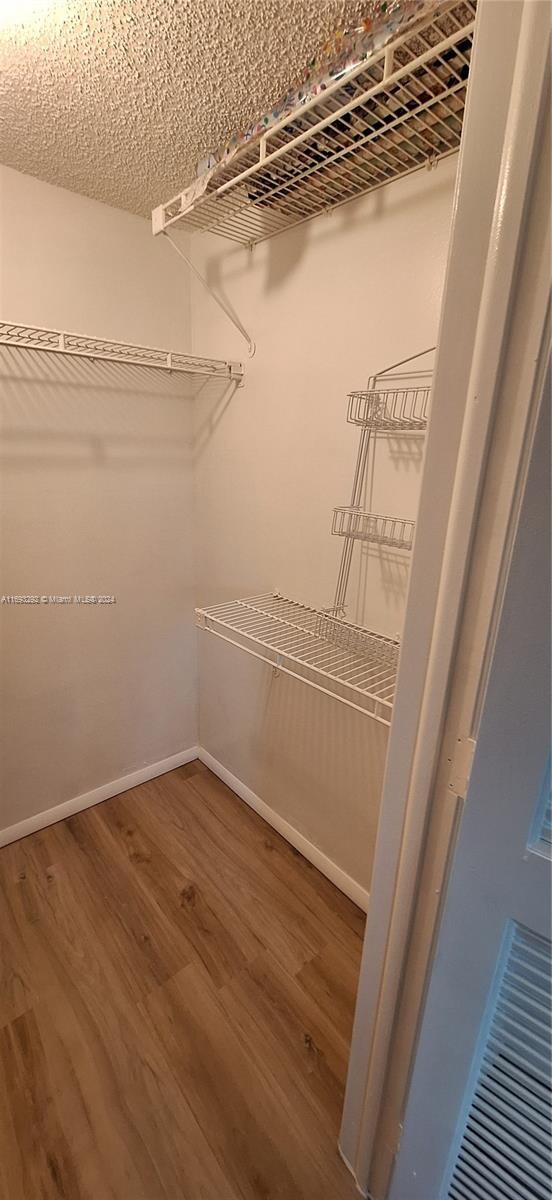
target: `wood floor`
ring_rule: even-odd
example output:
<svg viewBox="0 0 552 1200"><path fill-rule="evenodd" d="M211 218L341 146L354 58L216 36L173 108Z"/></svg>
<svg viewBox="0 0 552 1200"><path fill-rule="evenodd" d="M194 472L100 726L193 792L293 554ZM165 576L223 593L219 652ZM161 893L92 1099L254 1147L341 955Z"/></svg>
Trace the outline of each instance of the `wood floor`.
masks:
<svg viewBox="0 0 552 1200"><path fill-rule="evenodd" d="M365 916L198 761L0 850L0 1198L4 1200L349 1200L358 1194L335 1150Z"/></svg>

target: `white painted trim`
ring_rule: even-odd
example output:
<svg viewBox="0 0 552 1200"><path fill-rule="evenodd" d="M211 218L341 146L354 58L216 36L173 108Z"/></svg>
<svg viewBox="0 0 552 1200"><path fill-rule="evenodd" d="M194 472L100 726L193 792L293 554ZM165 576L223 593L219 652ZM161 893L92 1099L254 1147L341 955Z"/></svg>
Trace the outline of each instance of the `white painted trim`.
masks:
<svg viewBox="0 0 552 1200"><path fill-rule="evenodd" d="M353 1166L349 1160L346 1157L338 1141L337 1149L340 1156L345 1165L352 1176L358 1193L366 1200L369 1200L369 1193L361 1185L358 1179Z"/></svg>
<svg viewBox="0 0 552 1200"><path fill-rule="evenodd" d="M515 281L515 256L524 231L525 197L531 186L531 162L545 80L544 58L548 42L545 5L480 4L469 87L433 391L433 399L409 593L371 885L372 891L360 977L340 1144L344 1157L355 1164L355 1173L378 1197L388 1194L371 1180L372 1160L383 1144L377 1133L404 972L426 832L427 814L443 741L443 725L454 662L466 574L472 567L473 540L498 387L503 343L508 333L508 306ZM511 35L520 16L513 78L506 77L507 57L502 58L499 71L488 72L505 30ZM496 148L501 146L501 163L494 182L492 154L481 155L481 128L490 146L493 128ZM484 254L473 250L485 230L491 190L493 194L493 217ZM510 102L504 130L499 127L497 115L506 97ZM454 448L458 459L449 474L447 459ZM469 736L470 728L457 728L455 736ZM493 107L485 104L492 85ZM477 436L476 453L468 456ZM403 1065L404 1085L409 1064Z"/></svg>
<svg viewBox="0 0 552 1200"><path fill-rule="evenodd" d="M201 747L198 750L198 757L205 765L247 804L255 811L363 911L367 911L369 893L303 835L290 824L212 756L208 751Z"/></svg>
<svg viewBox="0 0 552 1200"><path fill-rule="evenodd" d="M0 847L15 841L108 799L188 763L200 757L199 747L194 746L186 750L145 766L118 779L112 781L51 808L28 817L23 820L0 831Z"/></svg>
<svg viewBox="0 0 552 1200"><path fill-rule="evenodd" d="M186 750L151 764L62 803L52 808L33 815L0 831L0 848L95 805L188 763L197 758L203 763L279 833L337 887L366 913L369 893L340 868L312 843L262 800L204 749L196 745Z"/></svg>
<svg viewBox="0 0 552 1200"><path fill-rule="evenodd" d="M188 763L197 758L202 762L336 886L366 913L369 893L320 850L261 799L203 748L196 745L186 750L151 764L62 803L52 808L33 815L0 831L0 848L95 805Z"/></svg>

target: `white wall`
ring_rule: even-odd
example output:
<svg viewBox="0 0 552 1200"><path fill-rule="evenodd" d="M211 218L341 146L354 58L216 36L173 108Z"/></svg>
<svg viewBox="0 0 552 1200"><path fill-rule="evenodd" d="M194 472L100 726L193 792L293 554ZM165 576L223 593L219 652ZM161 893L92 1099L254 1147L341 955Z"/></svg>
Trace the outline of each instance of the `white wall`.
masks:
<svg viewBox="0 0 552 1200"><path fill-rule="evenodd" d="M81 361L0 347L0 594L116 594L115 607L0 607L1 666L0 713L0 830L193 745L197 741L191 490L191 402L181 397L182 379L149 369ZM184 268L164 242L154 241L146 221L3 168L0 174L0 319L189 351L189 287Z"/></svg>
<svg viewBox="0 0 552 1200"><path fill-rule="evenodd" d="M364 385L370 373L435 341L456 165L451 159L262 246L252 253L216 238L196 238L193 251L214 285L225 291L258 343L257 357L247 363L246 385L224 401L212 394L191 403L179 396L179 380L143 369L48 358L13 350L3 352L0 536L1 593L115 593L114 608L2 608L2 828L191 746L197 741L194 600L205 604L275 588L306 603L322 606L332 603L341 543L329 534L332 506L348 502L359 433L345 421L347 390ZM148 222L4 169L0 176L0 318L232 358L244 358L246 347L199 286L190 287L184 266L162 239L152 239ZM285 677L274 679L269 669L208 635L200 635L199 741L209 753L359 884L368 888L387 738L386 728ZM349 616L387 634L401 629L407 584L407 558L373 551L356 557ZM371 503L378 512L415 517L421 470L420 442L409 447L380 443L371 486Z"/></svg>
<svg viewBox="0 0 552 1200"><path fill-rule="evenodd" d="M321 607L332 603L341 543L330 535L332 506L349 502L359 432L345 422L347 391L364 386L370 373L435 343L448 240L456 161L450 158L431 173L421 172L250 251L213 237L195 239L192 250L211 282L225 294L256 341L258 354L247 365L246 383L224 408L196 407L196 421L201 430L195 471L198 598L204 604L278 588L289 597ZM387 736L385 728L285 677L273 679L270 669L204 633L200 641L200 741L206 750L365 888L369 886ZM356 557L349 616L388 635L401 630L406 596L408 561L403 554L370 552ZM422 465L420 440L404 445L379 442L369 506L384 514L415 517ZM245 346L200 287L192 285L193 350L242 358Z"/></svg>

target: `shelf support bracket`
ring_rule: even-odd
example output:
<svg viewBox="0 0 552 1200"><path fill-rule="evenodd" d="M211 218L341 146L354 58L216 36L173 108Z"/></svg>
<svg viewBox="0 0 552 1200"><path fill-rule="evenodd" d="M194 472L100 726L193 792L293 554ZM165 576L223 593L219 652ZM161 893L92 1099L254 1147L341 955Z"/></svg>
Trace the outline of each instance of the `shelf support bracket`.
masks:
<svg viewBox="0 0 552 1200"><path fill-rule="evenodd" d="M256 345L241 322L232 311L222 298L215 293L207 281L180 247L171 237L166 230L162 230L164 235L175 251L179 256L187 265L190 270L201 283L206 290L245 340L248 346L248 354L250 358L254 356L256 349Z"/></svg>

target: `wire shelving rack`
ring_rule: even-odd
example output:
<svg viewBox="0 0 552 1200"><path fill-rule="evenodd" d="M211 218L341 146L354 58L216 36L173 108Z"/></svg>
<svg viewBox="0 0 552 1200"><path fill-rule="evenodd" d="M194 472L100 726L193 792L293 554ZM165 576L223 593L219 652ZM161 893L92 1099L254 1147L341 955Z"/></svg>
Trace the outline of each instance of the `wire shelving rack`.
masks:
<svg viewBox="0 0 552 1200"><path fill-rule="evenodd" d="M278 593L269 593L196 610L197 623L201 627L283 672L305 683L386 725L390 724L399 649L398 642L286 598Z"/></svg>
<svg viewBox="0 0 552 1200"><path fill-rule="evenodd" d="M189 231L208 230L243 244L255 244L349 201L456 152L459 148L472 48L476 0L446 0L368 60L277 123L213 171L201 196L186 189L152 212L153 234L163 233L177 223Z"/></svg>
<svg viewBox="0 0 552 1200"><path fill-rule="evenodd" d="M433 355L436 348L432 347L393 365L370 378L367 390L349 392L347 415L348 421L361 429L350 504L334 509L332 532L344 538L332 613L337 617L345 617L354 546L357 541L368 541L402 550L411 550L413 541L414 522L403 518L384 517L364 510L362 503L368 468L371 438L383 434L407 435L423 433L427 425L432 367L428 365L428 356Z"/></svg>
<svg viewBox="0 0 552 1200"><path fill-rule="evenodd" d="M426 373L420 373L418 386L383 388L376 390L349 392L347 418L348 422L365 428L369 428L375 433L389 433L424 432L427 426L430 387L422 384Z"/></svg>
<svg viewBox="0 0 552 1200"><path fill-rule="evenodd" d="M363 420L353 422L361 426L351 505L334 509L332 532L344 539L334 607L319 611L274 592L195 609L198 626L260 660L388 726L391 720L399 651L399 641L345 620L346 600L353 548L357 541L371 542L401 550L411 550L415 525L414 521L367 512L359 505L366 475L370 437L378 428L368 416L381 422L384 431L390 419L395 431L399 414L406 429L419 432L427 418L430 371L418 361L433 352L433 348L394 365L370 379L368 392L350 394L369 398L360 409Z"/></svg>
<svg viewBox="0 0 552 1200"><path fill-rule="evenodd" d="M414 536L414 521L410 520L380 515L365 511L358 507L335 507L332 524L332 534L339 536L401 550L411 550Z"/></svg>

